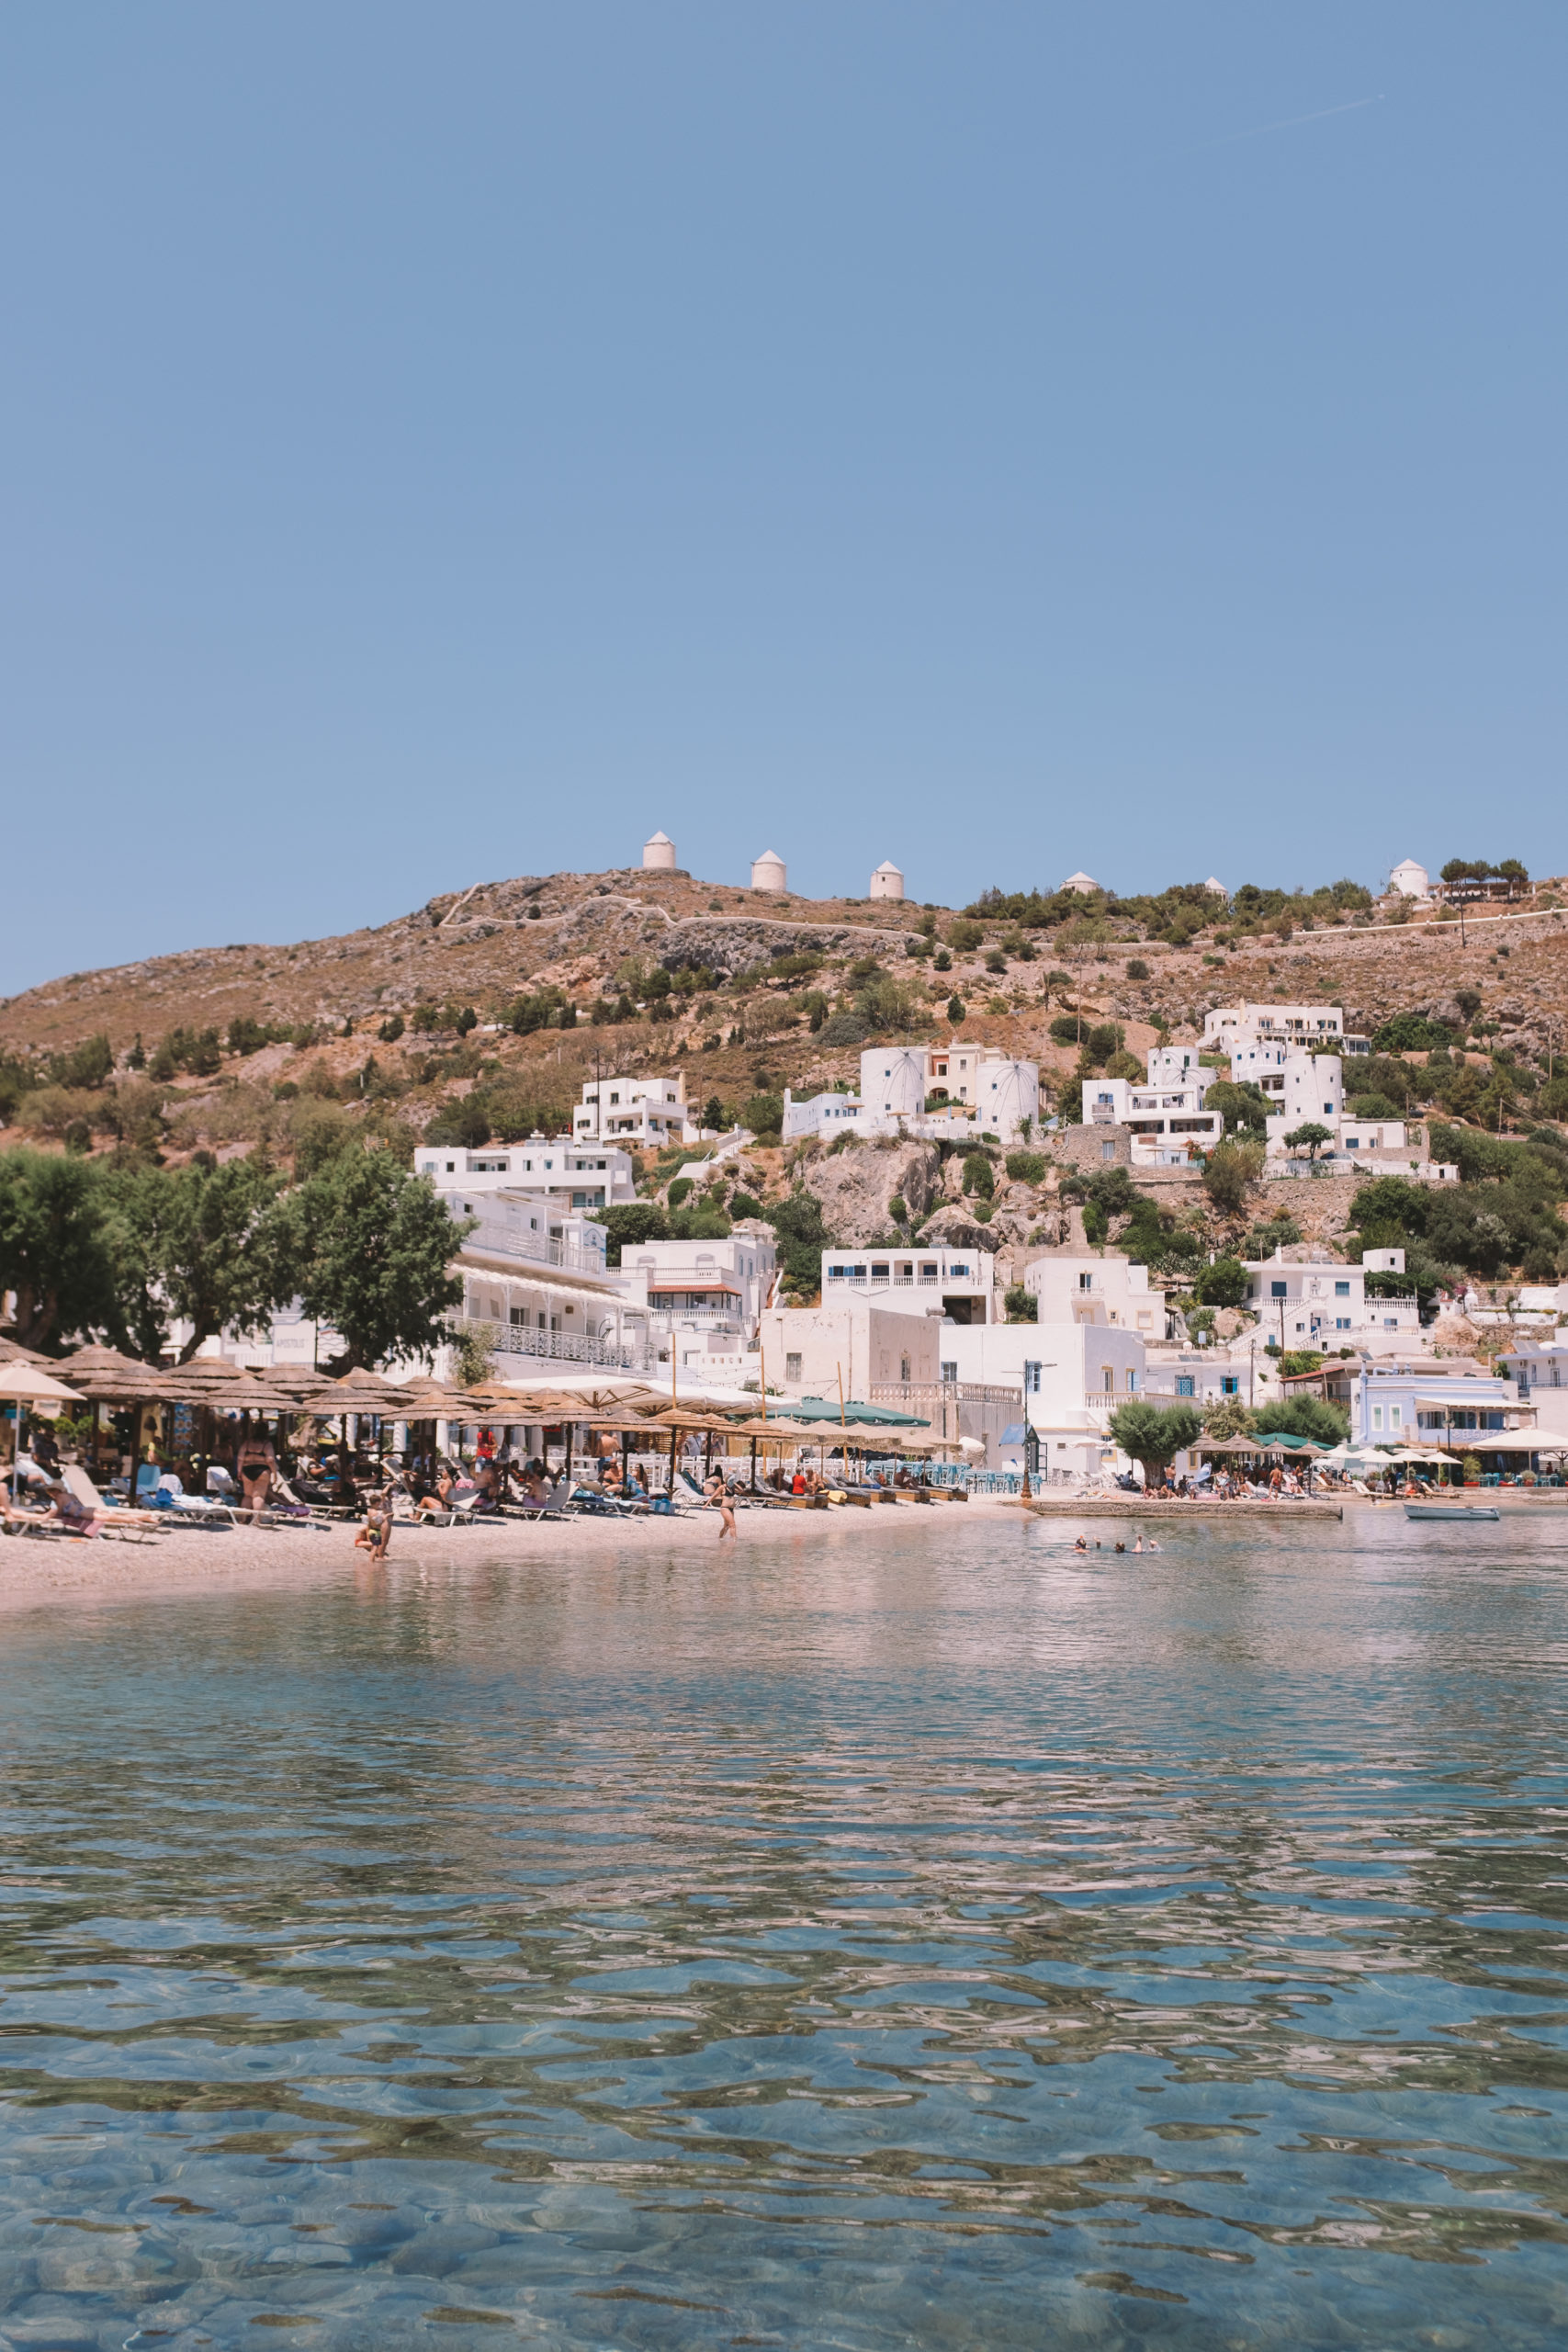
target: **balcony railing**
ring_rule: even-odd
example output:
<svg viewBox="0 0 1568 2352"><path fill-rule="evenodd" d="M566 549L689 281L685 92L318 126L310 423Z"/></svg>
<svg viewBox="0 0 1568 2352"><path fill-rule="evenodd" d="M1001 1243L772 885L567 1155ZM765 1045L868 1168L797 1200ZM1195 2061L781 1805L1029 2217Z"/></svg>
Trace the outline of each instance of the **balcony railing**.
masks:
<svg viewBox="0 0 1568 2352"><path fill-rule="evenodd" d="M945 1403L990 1404L1021 1411L1023 1400L1021 1388L1003 1385L963 1382L908 1383L871 1383L868 1401L920 1415Z"/></svg>
<svg viewBox="0 0 1568 2352"><path fill-rule="evenodd" d="M490 1337L497 1353L542 1360L571 1363L639 1372L649 1370L655 1361L652 1350L641 1340L628 1337L618 1342L614 1338L595 1339L584 1334L546 1331L505 1323L497 1324L472 1317L458 1317L457 1328L481 1331Z"/></svg>
<svg viewBox="0 0 1568 2352"><path fill-rule="evenodd" d="M587 1246L531 1232L513 1231L506 1225L499 1222L478 1225L466 1244L482 1254L603 1276L606 1271L605 1248Z"/></svg>

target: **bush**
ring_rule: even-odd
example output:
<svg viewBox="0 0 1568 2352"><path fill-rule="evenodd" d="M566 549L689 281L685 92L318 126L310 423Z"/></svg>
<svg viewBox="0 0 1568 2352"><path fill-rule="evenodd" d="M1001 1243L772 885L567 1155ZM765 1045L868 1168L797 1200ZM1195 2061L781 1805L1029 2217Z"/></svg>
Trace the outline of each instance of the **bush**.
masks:
<svg viewBox="0 0 1568 2352"><path fill-rule="evenodd" d="M1221 1257L1201 1270L1194 1283L1194 1295L1201 1305L1216 1307L1236 1308L1246 1301L1249 1279L1245 1265L1235 1258Z"/></svg>
<svg viewBox="0 0 1568 2352"><path fill-rule="evenodd" d="M798 1293L813 1294L820 1288L822 1251L833 1245L824 1222L821 1204L812 1193L802 1190L762 1212L773 1227L781 1270L789 1287Z"/></svg>
<svg viewBox="0 0 1568 2352"><path fill-rule="evenodd" d="M1049 1034L1055 1043L1063 1046L1072 1046L1078 1044L1082 1031L1081 1018L1074 1014L1063 1013L1055 1017L1050 1024Z"/></svg>
<svg viewBox="0 0 1568 2352"><path fill-rule="evenodd" d="M870 1036L870 1022L859 1012L840 1011L827 1019L820 1031L821 1042L826 1047L863 1045Z"/></svg>
<svg viewBox="0 0 1568 2352"><path fill-rule="evenodd" d="M1222 1079L1207 1086L1202 1096L1203 1108L1222 1114L1226 1136L1243 1135L1264 1140L1269 1106L1261 1088L1251 1080L1239 1083Z"/></svg>
<svg viewBox="0 0 1568 2352"><path fill-rule="evenodd" d="M1009 1322L1034 1323L1037 1319L1037 1300L1025 1284L1015 1283L1008 1286L1004 1298L1005 1314Z"/></svg>
<svg viewBox="0 0 1568 2352"><path fill-rule="evenodd" d="M425 1143L467 1148L478 1148L491 1140L491 1123L485 1107L478 1096L469 1097L443 1105L425 1127L423 1138Z"/></svg>
<svg viewBox="0 0 1568 2352"><path fill-rule="evenodd" d="M782 1132L784 1111L783 1096L770 1092L757 1092L745 1103L741 1114L741 1125L759 1136Z"/></svg>
<svg viewBox="0 0 1568 2352"><path fill-rule="evenodd" d="M971 953L981 945L985 935L984 927L981 923L959 917L951 923L947 936L949 945L961 954Z"/></svg>
<svg viewBox="0 0 1568 2352"><path fill-rule="evenodd" d="M1349 1099L1348 1106L1355 1118L1370 1121L1401 1120L1404 1115L1404 1111L1381 1093L1372 1092L1357 1095Z"/></svg>
<svg viewBox="0 0 1568 2352"><path fill-rule="evenodd" d="M398 1042L405 1033L405 1023L400 1012L395 1011L380 1023L378 1034L380 1042L389 1045Z"/></svg>
<svg viewBox="0 0 1568 2352"><path fill-rule="evenodd" d="M1149 967L1144 960L1135 958L1129 961L1126 966L1126 977L1130 979L1140 981L1147 979L1150 976Z"/></svg>
<svg viewBox="0 0 1568 2352"><path fill-rule="evenodd" d="M1082 1214L1086 1239L1092 1248L1104 1247L1109 1236L1109 1217L1101 1205L1092 1200L1086 1203Z"/></svg>
<svg viewBox="0 0 1568 2352"><path fill-rule="evenodd" d="M955 993L950 998L946 1010L946 1016L950 1024L955 1028L961 1026L967 1018L967 1008L964 1000Z"/></svg>
<svg viewBox="0 0 1568 2352"><path fill-rule="evenodd" d="M1034 1184L1038 1184L1044 1181L1049 1163L1043 1154L1024 1150L1008 1153L1005 1162L1005 1170L1010 1180Z"/></svg>
<svg viewBox="0 0 1568 2352"><path fill-rule="evenodd" d="M984 960L986 969L994 974L1002 974L1008 970L1008 958L1001 949L996 948L987 954Z"/></svg>
<svg viewBox="0 0 1568 2352"><path fill-rule="evenodd" d="M735 1220L764 1218L765 1212L761 1202L745 1191L738 1189L731 1197L729 1206L731 1216Z"/></svg>
<svg viewBox="0 0 1568 2352"><path fill-rule="evenodd" d="M932 968L939 973L946 973L952 969L952 956L945 948L939 948L932 958Z"/></svg>
<svg viewBox="0 0 1568 2352"><path fill-rule="evenodd" d="M1244 1207L1247 1190L1262 1174L1265 1155L1261 1144L1251 1141L1222 1144L1208 1159L1202 1176L1203 1186L1214 1206L1229 1214L1236 1214Z"/></svg>
<svg viewBox="0 0 1568 2352"><path fill-rule="evenodd" d="M1453 1041L1453 1032L1445 1025L1413 1012L1404 1012L1394 1016L1382 1024L1371 1040L1372 1054L1377 1055L1394 1055L1415 1050L1430 1050L1448 1047Z"/></svg>
<svg viewBox="0 0 1568 2352"><path fill-rule="evenodd" d="M619 1204L598 1211L593 1220L604 1227L607 1235L606 1264L611 1269L621 1267L623 1249L638 1246L646 1241L671 1238L669 1221L662 1207L656 1203L640 1202Z"/></svg>
<svg viewBox="0 0 1568 2352"><path fill-rule="evenodd" d="M667 1193L668 1204L671 1210L677 1209L694 1190L694 1180L682 1177L676 1180L670 1184Z"/></svg>
<svg viewBox="0 0 1568 2352"><path fill-rule="evenodd" d="M990 1159L982 1152L973 1151L965 1156L963 1165L962 1184L964 1193L987 1200L994 1196L995 1180Z"/></svg>

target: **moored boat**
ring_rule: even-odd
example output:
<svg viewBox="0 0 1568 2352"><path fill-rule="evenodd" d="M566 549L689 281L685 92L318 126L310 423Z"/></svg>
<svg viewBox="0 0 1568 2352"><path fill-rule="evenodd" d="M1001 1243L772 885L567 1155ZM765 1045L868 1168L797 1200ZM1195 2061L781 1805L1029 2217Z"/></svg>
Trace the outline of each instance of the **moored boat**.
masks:
<svg viewBox="0 0 1568 2352"><path fill-rule="evenodd" d="M1495 1505L1483 1504L1415 1502L1404 1503L1405 1517L1415 1521L1499 1521L1500 1513Z"/></svg>

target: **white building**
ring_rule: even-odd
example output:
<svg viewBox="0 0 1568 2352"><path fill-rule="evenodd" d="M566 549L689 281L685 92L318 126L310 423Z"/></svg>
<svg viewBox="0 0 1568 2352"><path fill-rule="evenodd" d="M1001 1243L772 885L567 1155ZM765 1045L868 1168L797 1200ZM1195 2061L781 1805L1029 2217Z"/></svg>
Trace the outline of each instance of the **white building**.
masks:
<svg viewBox="0 0 1568 2352"><path fill-rule="evenodd" d="M643 1310L665 1356L672 1351L680 1366L728 1373L739 1383L739 1359L752 1351L761 1313L770 1291L776 1267L776 1250L773 1236L747 1224L725 1238L652 1241L625 1247L619 1283L627 1300Z"/></svg>
<svg viewBox="0 0 1568 2352"><path fill-rule="evenodd" d="M873 899L904 900L905 896L905 878L901 871L889 861L885 861L871 874L868 895Z"/></svg>
<svg viewBox="0 0 1568 2352"><path fill-rule="evenodd" d="M1146 1392L1145 1341L1135 1331L1116 1326L1070 1321L939 1328L943 1383L959 1396L977 1400L1006 1396L1010 1418L1035 1432L1041 1473L1077 1476L1110 1468L1116 1451L1108 1432L1111 1416L1119 1407ZM900 1404L898 1396L878 1394L874 1400ZM909 1408L919 1410L919 1401L910 1396Z"/></svg>
<svg viewBox="0 0 1568 2352"><path fill-rule="evenodd" d="M536 1197L475 1191L467 1200L455 1192L442 1194L455 1216L474 1213L481 1221L455 1254L454 1270L464 1284L460 1316L470 1326L483 1326L500 1355L649 1371L655 1362L646 1310L626 1299L617 1278L606 1271L604 1229L587 1218L553 1214Z"/></svg>
<svg viewBox="0 0 1568 2352"><path fill-rule="evenodd" d="M484 1194L503 1191L544 1200L550 1212L592 1212L636 1199L635 1170L626 1149L591 1145L586 1148L573 1137L535 1136L516 1145L474 1148L421 1145L416 1152L416 1168L444 1194Z"/></svg>
<svg viewBox="0 0 1568 2352"><path fill-rule="evenodd" d="M881 1402L873 1391L888 1388L931 1390L938 1386L943 1327L939 1320L867 1297L826 1295L818 1308L766 1308L760 1318L759 1337L763 1372L769 1391L782 1389L784 1396L836 1400L841 1390L845 1401Z"/></svg>
<svg viewBox="0 0 1568 2352"><path fill-rule="evenodd" d="M1360 1365L1350 1381L1351 1442L1363 1443L1454 1444L1478 1453L1487 1468L1521 1467L1540 1445L1551 1447L1554 1432L1537 1427L1534 1383L1529 1397L1522 1397L1515 1382L1489 1373L1474 1361L1415 1356Z"/></svg>
<svg viewBox="0 0 1568 2352"><path fill-rule="evenodd" d="M1370 1049L1367 1039L1345 1033L1343 1007L1300 1003L1246 1004L1211 1009L1205 1018L1203 1042L1205 1048L1233 1054L1237 1044L1290 1044L1303 1050L1313 1042L1338 1043L1347 1054L1364 1054Z"/></svg>
<svg viewBox="0 0 1568 2352"><path fill-rule="evenodd" d="M1102 888L1094 877L1080 870L1065 879L1059 887L1062 891L1071 891L1085 895L1099 893Z"/></svg>
<svg viewBox="0 0 1568 2352"><path fill-rule="evenodd" d="M700 1141L701 1128L687 1102L683 1072L668 1077L600 1077L583 1083L580 1103L573 1113L573 1137L579 1144L611 1137L629 1149L650 1147L658 1148L672 1141Z"/></svg>
<svg viewBox="0 0 1568 2352"><path fill-rule="evenodd" d="M783 1131L785 1138L816 1133L829 1140L846 1132L867 1136L907 1134L930 1139L990 1135L1006 1144L1029 1132L1039 1120L1039 1073L1036 1062L1011 1059L971 1042L953 1045L875 1047L861 1053L861 1091L852 1097L830 1091L799 1102L786 1089Z"/></svg>
<svg viewBox="0 0 1568 2352"><path fill-rule="evenodd" d="M1245 1261L1248 1277L1247 1307L1258 1317L1265 1339L1273 1339L1284 1352L1300 1349L1320 1351L1346 1345L1370 1346L1380 1351L1407 1343L1420 1332L1418 1300L1414 1290L1391 1295L1367 1295L1365 1279L1369 1272L1404 1273L1404 1252L1396 1250L1364 1253L1361 1263L1286 1262L1279 1251L1270 1261Z"/></svg>
<svg viewBox="0 0 1568 2352"><path fill-rule="evenodd" d="M1343 1060L1337 1053L1312 1053L1286 1040L1253 1040L1235 1042L1230 1048L1231 1074L1235 1082L1256 1084L1270 1105L1266 1122L1267 1149L1271 1159L1293 1158L1285 1138L1304 1123L1329 1126L1332 1141L1316 1155L1320 1159L1407 1152L1406 1123L1396 1119L1364 1119L1345 1109Z"/></svg>
<svg viewBox="0 0 1568 2352"><path fill-rule="evenodd" d="M642 868L649 870L674 870L677 865L676 844L661 831L658 831L644 845L642 854Z"/></svg>
<svg viewBox="0 0 1568 2352"><path fill-rule="evenodd" d="M772 893L787 894L787 874L784 861L771 849L752 862L750 886L753 890Z"/></svg>
<svg viewBox="0 0 1568 2352"><path fill-rule="evenodd" d="M1061 1251L1035 1259L1025 1271L1024 1286L1035 1299L1037 1320L1043 1324L1090 1325L1130 1331L1146 1342L1165 1340L1168 1326L1164 1292L1151 1288L1147 1267L1114 1252L1082 1255Z"/></svg>
<svg viewBox="0 0 1568 2352"><path fill-rule="evenodd" d="M990 1252L940 1245L853 1250L835 1250L822 1253L821 1295L825 1307L848 1297L884 1297L896 1304L899 1312L962 1324L987 1323L1000 1316L1001 1305L995 1289L995 1261Z"/></svg>
<svg viewBox="0 0 1568 2352"><path fill-rule="evenodd" d="M1218 1144L1224 1134L1224 1114L1201 1109L1208 1072L1187 1084L1147 1084L1123 1080L1100 1079L1083 1081L1083 1124L1125 1126L1132 1136L1131 1159L1134 1165L1179 1165L1196 1153L1205 1154Z"/></svg>
<svg viewBox="0 0 1568 2352"><path fill-rule="evenodd" d="M1414 859L1404 859L1393 868L1389 883L1390 891L1416 899L1426 900L1431 897L1430 878L1427 869Z"/></svg>

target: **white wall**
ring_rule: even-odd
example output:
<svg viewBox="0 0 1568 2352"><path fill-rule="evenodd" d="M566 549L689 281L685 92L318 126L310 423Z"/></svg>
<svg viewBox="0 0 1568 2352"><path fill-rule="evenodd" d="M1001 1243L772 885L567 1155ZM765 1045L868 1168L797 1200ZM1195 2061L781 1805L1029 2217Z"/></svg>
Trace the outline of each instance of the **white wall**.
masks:
<svg viewBox="0 0 1568 2352"><path fill-rule="evenodd" d="M1074 1255L1059 1253L1035 1260L1025 1271L1024 1284L1036 1298L1038 1318L1043 1322L1089 1322L1130 1329L1151 1340L1164 1340L1166 1317L1163 1294L1150 1290L1147 1268L1113 1253Z"/></svg>
<svg viewBox="0 0 1568 2352"><path fill-rule="evenodd" d="M944 1327L935 1318L854 1300L829 1307L767 1310L761 1316L759 1329L768 1385L791 1395L836 1399L841 1373L844 1398L869 1403L872 1383L935 1383L940 1377L939 1335Z"/></svg>

